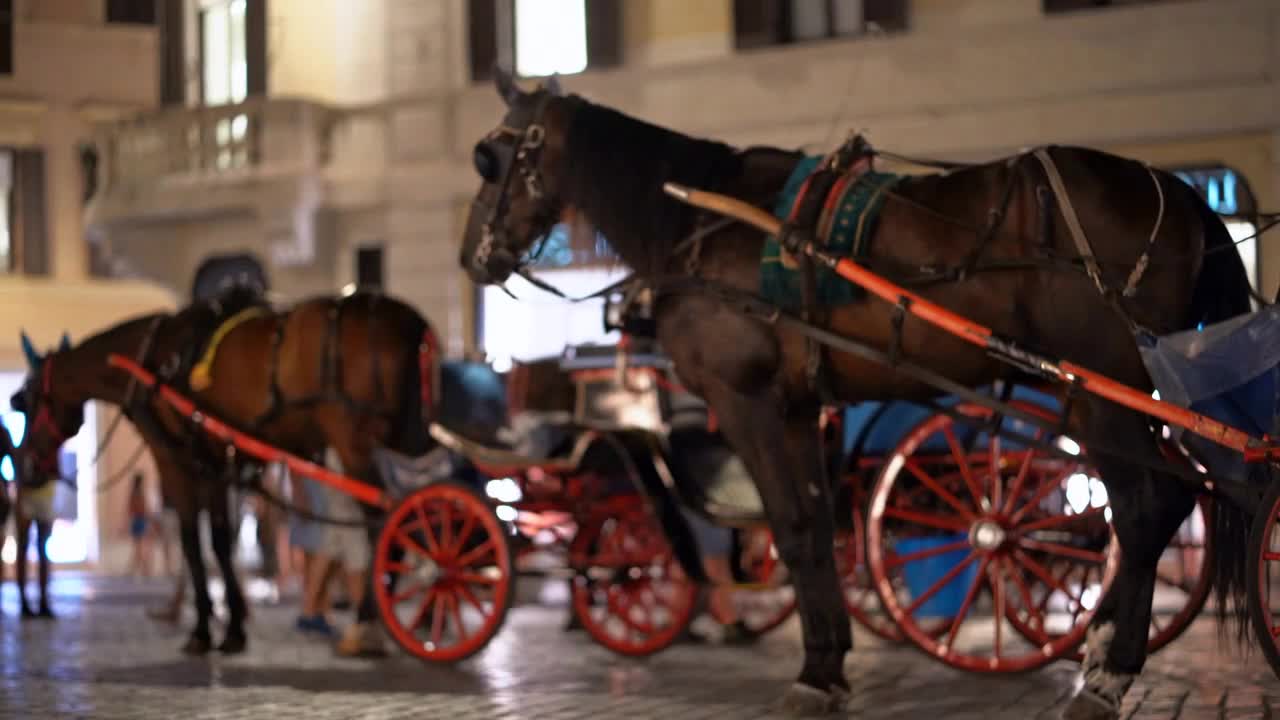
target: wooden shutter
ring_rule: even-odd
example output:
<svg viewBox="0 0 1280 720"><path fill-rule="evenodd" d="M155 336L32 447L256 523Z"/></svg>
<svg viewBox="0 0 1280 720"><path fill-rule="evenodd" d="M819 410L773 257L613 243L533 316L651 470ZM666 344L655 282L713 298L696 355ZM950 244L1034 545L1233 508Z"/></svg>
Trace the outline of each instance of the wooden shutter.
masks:
<svg viewBox="0 0 1280 720"><path fill-rule="evenodd" d="M867 25L874 23L884 30L890 32L907 30L909 17L909 0L863 0L864 14L864 20Z"/></svg>
<svg viewBox="0 0 1280 720"><path fill-rule="evenodd" d="M748 49L778 44L783 38L780 31L785 20L790 18L784 0L734 0L733 8L735 47L739 49Z"/></svg>
<svg viewBox="0 0 1280 720"><path fill-rule="evenodd" d="M157 21L158 4L166 0L106 0L105 20L109 23L155 25Z"/></svg>
<svg viewBox="0 0 1280 720"><path fill-rule="evenodd" d="M497 0L468 0L468 26L470 78L477 82L491 79L492 70L498 58L497 37Z"/></svg>
<svg viewBox="0 0 1280 720"><path fill-rule="evenodd" d="M585 0L586 19L588 68L610 67L620 65L623 59L622 24L622 0Z"/></svg>
<svg viewBox="0 0 1280 720"><path fill-rule="evenodd" d="M268 70L267 25L268 21L267 0L247 0L245 24L245 47L247 71L247 95L252 96L266 95L268 91Z"/></svg>
<svg viewBox="0 0 1280 720"><path fill-rule="evenodd" d="M361 247L356 250L356 287L363 289L382 289L384 285L384 255L382 245Z"/></svg>
<svg viewBox="0 0 1280 720"><path fill-rule="evenodd" d="M185 29L183 0L159 0L158 17L160 49L160 101L162 105L180 105L186 102L186 85Z"/></svg>
<svg viewBox="0 0 1280 720"><path fill-rule="evenodd" d="M12 74L14 70L14 25L13 0L0 0L0 74Z"/></svg>
<svg viewBox="0 0 1280 720"><path fill-rule="evenodd" d="M45 190L45 162L43 150L19 150L14 153L14 236L21 271L29 275L47 275L49 271L48 232Z"/></svg>

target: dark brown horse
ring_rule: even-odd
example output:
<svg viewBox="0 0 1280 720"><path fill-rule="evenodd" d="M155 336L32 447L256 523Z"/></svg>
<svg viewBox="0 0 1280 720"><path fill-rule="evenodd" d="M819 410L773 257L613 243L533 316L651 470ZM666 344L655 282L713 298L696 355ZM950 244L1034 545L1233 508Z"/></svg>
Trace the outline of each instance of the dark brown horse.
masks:
<svg viewBox="0 0 1280 720"><path fill-rule="evenodd" d="M125 372L106 365L113 352L133 359L197 402L204 411L274 446L308 458L319 458L329 446L337 452L346 474L380 485L371 455L377 446L417 456L431 443L423 426L424 399L421 361L438 347L428 324L415 310L395 299L365 292L342 298L325 297L302 302L286 312L274 312L252 293L234 292L227 296L196 304L176 314L156 314L133 319L41 357L29 350L31 370L24 387L11 402L28 417L27 431L18 452L27 467L50 469L60 445L80 429L85 401L96 400L119 406L139 429L155 459L163 492L179 514L183 549L196 593L197 623L183 651L200 655L210 650L210 603L196 517L201 508L209 511L212 543L226 586L230 622L220 650L239 653L245 646L245 603L233 569L228 481L253 463L246 458L229 460L225 447L214 442L159 399L135 386ZM376 612L370 592L356 615L360 629L368 628ZM370 537L376 532L376 514L369 510Z"/></svg>
<svg viewBox="0 0 1280 720"><path fill-rule="evenodd" d="M841 706L849 693L842 662L853 644L833 557L832 502L822 472L816 421L820 399L807 368L806 340L792 330L743 314L711 293L663 291L690 274L740 291L758 292L763 236L738 224L691 244L683 241L712 219L663 195L665 181L721 192L771 210L801 154L770 148L739 149L654 126L548 86L526 94L501 72L497 83L508 110L500 125L476 146L476 166L484 181L473 204L459 260L477 283L501 283L519 268L530 247L557 221L572 220L601 231L619 257L659 292L654 311L658 337L685 385L708 401L727 439L752 472L783 559L794 574L806 654L799 678L782 699L786 711L819 715ZM1049 183L1046 170L1030 156L907 179L890 192L864 259L872 268L900 279L925 266L959 268L982 246L982 262L961 278L924 285L919 293L1014 340L1058 356L1088 361L1089 366L1134 387L1150 388L1129 321L1160 335L1248 311L1247 279L1237 253L1205 251L1231 243L1224 226L1195 193L1173 176L1133 161L1083 148L1051 147L1046 150L1063 181L1048 214L1037 208ZM1156 440L1146 418L1103 401L1078 402L1071 431L1086 441L1107 485L1123 557L1117 579L1092 620L1084 669L1085 685L1068 710L1071 717L1115 717L1123 694L1143 667L1157 558L1194 503L1193 492L1161 472ZM916 319L907 319L901 335L901 355L973 388L1007 375L1006 368L979 350ZM928 398L935 391L900 372L855 357L832 354L826 362L831 389L842 401ZM825 328L885 349L894 338L894 308L876 299L823 309ZM1144 250L1151 248L1150 264L1132 297L1104 296L1079 268L1081 257L1060 208L1069 197L1102 269L1099 281L1111 290L1123 288ZM1239 591L1245 524L1222 521L1217 529L1221 592Z"/></svg>

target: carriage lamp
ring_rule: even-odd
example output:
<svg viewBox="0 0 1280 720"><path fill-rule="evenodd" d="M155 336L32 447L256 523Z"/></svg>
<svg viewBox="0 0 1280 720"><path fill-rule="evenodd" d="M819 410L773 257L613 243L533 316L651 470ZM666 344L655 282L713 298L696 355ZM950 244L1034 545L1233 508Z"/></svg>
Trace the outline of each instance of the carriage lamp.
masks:
<svg viewBox="0 0 1280 720"><path fill-rule="evenodd" d="M487 496L501 503L515 503L520 501L523 496L519 484L511 477L490 479L485 486L485 492Z"/></svg>
<svg viewBox="0 0 1280 720"><path fill-rule="evenodd" d="M1069 454L1078 456L1081 450L1080 445L1070 438L1064 436L1058 438L1055 443L1058 448Z"/></svg>

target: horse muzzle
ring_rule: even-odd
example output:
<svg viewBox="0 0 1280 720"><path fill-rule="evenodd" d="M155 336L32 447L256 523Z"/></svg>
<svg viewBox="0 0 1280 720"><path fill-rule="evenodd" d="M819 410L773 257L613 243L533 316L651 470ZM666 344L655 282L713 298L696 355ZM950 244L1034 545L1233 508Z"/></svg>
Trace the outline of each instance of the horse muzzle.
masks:
<svg viewBox="0 0 1280 720"><path fill-rule="evenodd" d="M498 241L498 235L490 228L486 227L483 231L483 237L473 254L467 270L472 279L479 284L500 284L506 281L520 265L517 256Z"/></svg>

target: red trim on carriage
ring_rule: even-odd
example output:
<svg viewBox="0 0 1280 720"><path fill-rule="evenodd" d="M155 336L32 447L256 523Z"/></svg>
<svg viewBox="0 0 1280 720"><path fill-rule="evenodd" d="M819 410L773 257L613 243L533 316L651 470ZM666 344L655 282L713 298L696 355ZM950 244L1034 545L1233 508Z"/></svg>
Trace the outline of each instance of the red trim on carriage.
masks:
<svg viewBox="0 0 1280 720"><path fill-rule="evenodd" d="M1190 431L1249 456L1254 447L1253 457L1280 457L1280 451L1270 439L1264 436L1261 441L1264 451L1257 452L1258 440L1246 433L1211 418L1168 403L1156 400L1149 395L1072 362L1062 360L1053 367L1043 368L1058 375L1060 380L1070 383L1077 382L1085 389L1099 396ZM908 312L966 341L984 348L991 348L1001 343L992 330L927 300L899 286L847 259L839 259L832 268L844 278L861 286L891 304L905 306Z"/></svg>
<svg viewBox="0 0 1280 720"><path fill-rule="evenodd" d="M422 405L423 421L428 422L434 415L434 391L438 376L436 371L439 343L430 327L425 327L419 348L418 360L419 366L419 380Z"/></svg>
<svg viewBox="0 0 1280 720"><path fill-rule="evenodd" d="M125 371L147 387L153 389L177 411L217 439L230 443L238 449L264 462L280 462L287 466L291 472L311 478L344 493L365 504L389 509L394 502L381 491L355 479L338 473L270 445L239 431L199 409L195 403L172 388L158 381L154 375L129 358L114 353L108 356L108 365Z"/></svg>

